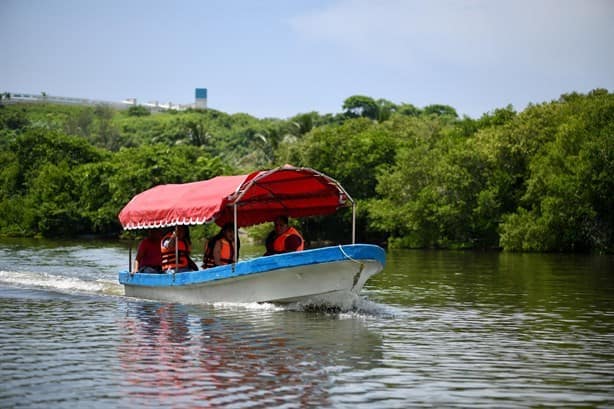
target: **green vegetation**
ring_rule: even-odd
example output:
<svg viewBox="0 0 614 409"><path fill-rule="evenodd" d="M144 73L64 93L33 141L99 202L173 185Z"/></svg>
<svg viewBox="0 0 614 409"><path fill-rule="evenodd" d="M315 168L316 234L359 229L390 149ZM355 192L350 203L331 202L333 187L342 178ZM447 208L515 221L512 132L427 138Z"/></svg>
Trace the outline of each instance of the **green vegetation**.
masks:
<svg viewBox="0 0 614 409"><path fill-rule="evenodd" d="M478 119L460 118L453 107L435 104L423 108L355 94L344 101L341 114L302 113L288 119L256 118L246 114L230 115L213 109L151 114L141 106L120 112L105 106L87 107L41 104L0 104L0 217L0 234L23 236L70 236L82 234L118 235L121 231L116 215L133 195L158 184L188 182L225 174L237 174L288 163L315 168L337 179L357 201L358 240L370 242L387 242L389 246L411 248L501 248L512 251L579 251L612 252L614 248L614 94L600 88L587 94L565 94L555 101L530 106L520 113L510 106L493 110ZM314 218L302 221L302 227L312 240L324 238L340 240L348 237L350 213L346 212L339 218Z"/></svg>

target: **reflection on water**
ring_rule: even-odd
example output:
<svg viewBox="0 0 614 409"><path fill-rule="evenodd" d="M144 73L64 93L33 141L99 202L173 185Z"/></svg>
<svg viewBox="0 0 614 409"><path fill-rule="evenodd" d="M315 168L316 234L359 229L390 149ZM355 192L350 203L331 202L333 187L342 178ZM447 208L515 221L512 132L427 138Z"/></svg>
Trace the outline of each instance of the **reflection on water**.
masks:
<svg viewBox="0 0 614 409"><path fill-rule="evenodd" d="M119 295L116 274L128 251L115 243L40 243L33 245L11 242L0 245L0 408L49 408L220 407L359 408L458 407L614 407L614 258L607 256L530 255L462 252L389 251L387 268L367 283L361 300L350 311L318 312L254 304L226 304L191 306L130 299Z"/></svg>
<svg viewBox="0 0 614 409"><path fill-rule="evenodd" d="M379 298L389 303L404 305L463 305L524 310L562 308L572 313L579 309L599 309L611 311L614 307L614 257L610 256L493 253L426 251L390 251L384 273L374 276L368 284L384 291Z"/></svg>
<svg viewBox="0 0 614 409"><path fill-rule="evenodd" d="M337 367L355 365L354 358L369 361L381 358L378 337L368 332L360 322L355 320L340 320L329 315L307 320L303 316L270 307L246 309L225 310L222 316L214 309L189 307L177 304L137 303L130 305L126 318L122 323L125 338L118 348L118 354L126 381L131 386L128 392L136 405L143 405L155 398L161 402L178 403L184 395L188 401L199 401L205 406L246 406L267 407L285 405L323 407L330 406L328 387L331 383L330 374L335 372Z"/></svg>

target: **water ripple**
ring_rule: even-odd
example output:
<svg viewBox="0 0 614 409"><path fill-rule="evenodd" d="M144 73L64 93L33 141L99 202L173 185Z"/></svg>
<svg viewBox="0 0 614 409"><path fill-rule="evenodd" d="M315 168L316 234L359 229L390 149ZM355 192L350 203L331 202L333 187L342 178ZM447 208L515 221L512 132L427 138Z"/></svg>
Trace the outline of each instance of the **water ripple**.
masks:
<svg viewBox="0 0 614 409"><path fill-rule="evenodd" d="M19 258L38 253L35 259L48 267L23 265L23 271L10 271L0 263L0 399L1 408L199 408L401 408L424 407L520 408L533 407L614 407L614 286L609 263L587 263L577 258L556 259L458 253L392 253L386 271L369 282L361 297L344 298L336 308L315 311L302 304L284 307L267 304L224 304L193 306L128 299L97 285L115 277L93 265L110 257L103 250L74 246L72 256L55 248L43 254L18 248ZM90 251L96 263L84 263L86 273L80 274L76 268L64 275L56 256L67 257L74 265ZM1 252L11 261L14 252Z"/></svg>

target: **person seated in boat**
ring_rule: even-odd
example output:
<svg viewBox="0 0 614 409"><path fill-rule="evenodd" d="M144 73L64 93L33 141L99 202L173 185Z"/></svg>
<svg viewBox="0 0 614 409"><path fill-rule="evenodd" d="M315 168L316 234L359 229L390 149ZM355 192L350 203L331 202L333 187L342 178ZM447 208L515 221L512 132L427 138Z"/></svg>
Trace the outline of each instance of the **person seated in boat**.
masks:
<svg viewBox="0 0 614 409"><path fill-rule="evenodd" d="M164 235L160 243L162 266L163 272L172 273L177 269L177 272L184 272L198 269L194 262L190 259L191 245L189 230L188 226L183 226L183 225ZM178 260L175 259L178 253Z"/></svg>
<svg viewBox="0 0 614 409"><path fill-rule="evenodd" d="M133 271L140 273L162 273L161 260L161 251L160 242L162 234L161 230L157 229L149 229L146 236L139 244L133 266Z"/></svg>
<svg viewBox="0 0 614 409"><path fill-rule="evenodd" d="M274 229L267 237L265 243L266 249L265 256L303 250L304 248L304 240L301 234L293 227L289 225L289 220L287 216L283 215L277 217L274 222Z"/></svg>
<svg viewBox="0 0 614 409"><path fill-rule="evenodd" d="M205 244L202 268L204 269L227 264L231 264L235 262L234 255L234 247L235 243L234 236L234 224L230 223L226 223L222 228L219 233L209 239ZM240 248L240 241L237 240L237 254Z"/></svg>

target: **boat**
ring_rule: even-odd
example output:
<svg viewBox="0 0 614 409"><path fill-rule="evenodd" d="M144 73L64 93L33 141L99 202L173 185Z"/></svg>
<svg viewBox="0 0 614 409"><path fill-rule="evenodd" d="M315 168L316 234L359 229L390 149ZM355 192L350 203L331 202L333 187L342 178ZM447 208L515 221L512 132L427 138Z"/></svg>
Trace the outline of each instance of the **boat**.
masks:
<svg viewBox="0 0 614 409"><path fill-rule="evenodd" d="M237 238L237 228L273 221L277 216L284 215L294 218L332 214L342 208L352 206L352 231L351 244L343 244L241 260L235 250L235 263L202 270L161 274L135 273L129 269L119 273L119 282L123 285L126 296L155 300L193 304L226 302L239 303L265 302L278 304L297 303L314 304L329 303L337 297L351 295L357 296L369 278L383 269L385 264L385 252L380 246L369 244L355 244L355 201L336 180L314 169L285 165L271 170L256 171L246 175L220 176L207 180L189 183L158 185L133 197L119 214L119 220L125 230L164 228L212 223L222 226L232 221Z"/></svg>

